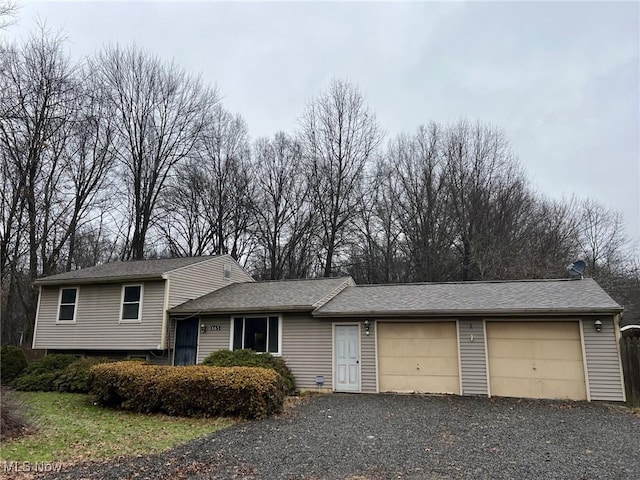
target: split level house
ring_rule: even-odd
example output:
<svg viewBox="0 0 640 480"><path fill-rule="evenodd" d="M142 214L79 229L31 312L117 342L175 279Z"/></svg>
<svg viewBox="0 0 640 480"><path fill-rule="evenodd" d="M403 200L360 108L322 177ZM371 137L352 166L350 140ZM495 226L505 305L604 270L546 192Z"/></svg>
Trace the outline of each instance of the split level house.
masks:
<svg viewBox="0 0 640 480"><path fill-rule="evenodd" d="M623 309L591 279L576 279L376 285L356 285L351 277L257 282L228 255L186 258L111 263L43 278L34 283L40 289L33 347L54 352L122 358L142 358L157 364L188 365L202 362L209 353L222 349L251 349L283 357L295 376L298 388L357 393L412 392L466 395L625 401L619 346L619 316Z"/></svg>

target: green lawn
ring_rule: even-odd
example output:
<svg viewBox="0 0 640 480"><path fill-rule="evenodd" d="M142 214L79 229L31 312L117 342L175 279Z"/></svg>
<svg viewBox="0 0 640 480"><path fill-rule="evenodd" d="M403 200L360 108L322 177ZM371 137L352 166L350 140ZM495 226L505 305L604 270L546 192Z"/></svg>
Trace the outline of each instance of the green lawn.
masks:
<svg viewBox="0 0 640 480"><path fill-rule="evenodd" d="M26 404L29 410L28 419L39 429L36 433L11 441L2 443L0 451L0 461L58 462L73 463L85 460L99 460L125 455L147 454L161 451L176 445L228 426L234 423L232 419L171 417L157 414L149 415L107 409L94 406L87 395L49 392L16 392L16 396Z"/></svg>

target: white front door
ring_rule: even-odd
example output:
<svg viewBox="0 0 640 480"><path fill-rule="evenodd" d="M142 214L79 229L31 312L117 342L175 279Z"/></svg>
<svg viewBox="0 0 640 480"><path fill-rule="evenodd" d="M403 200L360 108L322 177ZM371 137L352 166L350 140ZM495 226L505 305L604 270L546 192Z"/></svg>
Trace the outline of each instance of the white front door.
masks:
<svg viewBox="0 0 640 480"><path fill-rule="evenodd" d="M360 392L359 341L358 336L360 328L356 325L335 325L335 343L334 348L335 356L334 387L336 392Z"/></svg>

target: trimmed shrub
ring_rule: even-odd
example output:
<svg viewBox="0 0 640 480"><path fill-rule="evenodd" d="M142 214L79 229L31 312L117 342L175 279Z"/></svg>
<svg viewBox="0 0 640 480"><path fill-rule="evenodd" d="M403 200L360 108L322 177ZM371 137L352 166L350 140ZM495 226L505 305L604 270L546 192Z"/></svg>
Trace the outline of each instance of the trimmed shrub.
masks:
<svg viewBox="0 0 640 480"><path fill-rule="evenodd" d="M261 368L243 367L219 367L201 366L175 367L148 365L132 362L118 362L93 366L89 372L89 383L93 394L101 405L147 413L152 412L161 412L171 415L186 415L237 416L247 418L262 418L282 410L286 391L282 377L273 370Z"/></svg>
<svg viewBox="0 0 640 480"><path fill-rule="evenodd" d="M90 357L88 358L78 359L66 367L54 381L53 385L56 390L61 392L82 393L88 393L89 389L88 380L88 374L91 367L98 364L108 362L108 358L98 357Z"/></svg>
<svg viewBox="0 0 640 480"><path fill-rule="evenodd" d="M19 347L11 345L2 345L0 348L0 382L5 385L11 382L22 373L27 366L27 360L24 351Z"/></svg>
<svg viewBox="0 0 640 480"><path fill-rule="evenodd" d="M249 349L241 350L219 350L212 353L206 357L202 364L203 365L227 367L236 366L240 366L266 368L274 370L282 376L288 394L292 394L296 392L295 377L282 358L274 356L268 353L258 353Z"/></svg>
<svg viewBox="0 0 640 480"><path fill-rule="evenodd" d="M2 408L0 408L0 440L4 441L20 437L31 431L33 427L24 419L24 413L26 409L24 403L17 399L11 391L3 387L0 390L0 395L2 399Z"/></svg>
<svg viewBox="0 0 640 480"><path fill-rule="evenodd" d="M32 391L56 391L54 383L68 366L79 359L72 355L54 354L50 354L39 360L28 365L16 379L14 385L17 390Z"/></svg>
<svg viewBox="0 0 640 480"><path fill-rule="evenodd" d="M141 362L129 361L122 361L94 366L90 368L88 379L90 393L94 394L98 402L105 406L120 408L147 413L161 411L161 400L158 389L158 378L166 367L146 364Z"/></svg>

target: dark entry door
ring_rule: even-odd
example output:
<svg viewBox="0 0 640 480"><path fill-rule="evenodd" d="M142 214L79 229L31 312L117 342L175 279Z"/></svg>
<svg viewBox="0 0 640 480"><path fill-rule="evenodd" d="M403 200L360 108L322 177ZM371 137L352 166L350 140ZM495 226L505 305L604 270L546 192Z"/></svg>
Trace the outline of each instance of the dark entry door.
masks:
<svg viewBox="0 0 640 480"><path fill-rule="evenodd" d="M197 343L198 340L199 318L190 318L192 319L181 320L177 320L176 331L175 353L174 364L177 365L192 365L196 363Z"/></svg>

